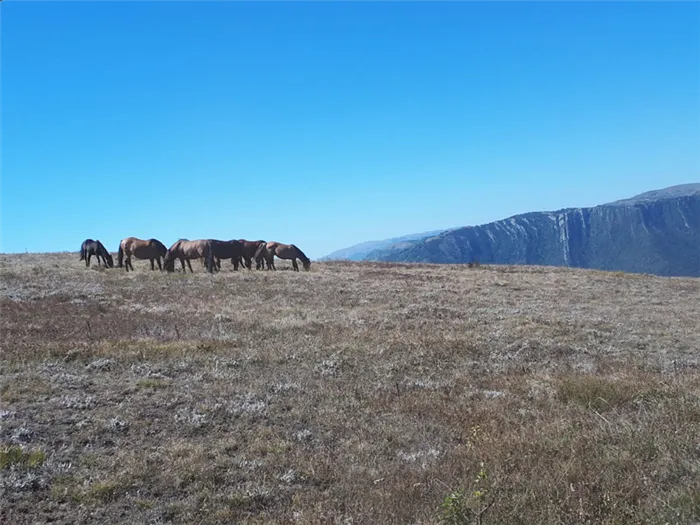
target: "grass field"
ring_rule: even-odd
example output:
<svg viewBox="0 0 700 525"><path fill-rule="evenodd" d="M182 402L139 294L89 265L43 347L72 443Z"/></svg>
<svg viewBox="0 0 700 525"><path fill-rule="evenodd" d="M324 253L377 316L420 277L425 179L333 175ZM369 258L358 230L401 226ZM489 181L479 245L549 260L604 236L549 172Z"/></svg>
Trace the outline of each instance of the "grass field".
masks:
<svg viewBox="0 0 700 525"><path fill-rule="evenodd" d="M225 270L210 277L198 263L193 274L150 272L147 261L135 261L136 272L86 268L76 254L0 255L0 334L2 345L0 399L0 522L5 524L54 523L204 524L235 523L370 524L378 523L629 524L700 523L700 280L542 267L484 266L480 267L357 263L314 263L310 272L293 272L280 260L277 272Z"/></svg>

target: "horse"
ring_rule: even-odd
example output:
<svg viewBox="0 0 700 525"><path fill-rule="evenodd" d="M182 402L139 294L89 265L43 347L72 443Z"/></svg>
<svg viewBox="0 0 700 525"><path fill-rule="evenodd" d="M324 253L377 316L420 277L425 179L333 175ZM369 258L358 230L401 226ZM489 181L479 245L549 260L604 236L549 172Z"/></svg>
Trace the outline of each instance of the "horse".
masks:
<svg viewBox="0 0 700 525"><path fill-rule="evenodd" d="M138 259L149 259L152 271L156 270L154 262L157 262L160 271L162 269L161 258L165 256L167 249L163 243L156 239L152 238L147 240L143 240L135 237L128 237L120 241L118 252L118 261L117 266L121 269L124 265L127 272L134 269L131 260L132 255Z"/></svg>
<svg viewBox="0 0 700 525"><path fill-rule="evenodd" d="M301 259L305 270L310 270L311 260L296 246L292 244L284 244L276 242L268 242L260 245L255 255L256 259L262 256L265 260L269 269L275 270L274 259L274 255L281 259L291 259L294 271L299 271L296 259Z"/></svg>
<svg viewBox="0 0 700 525"><path fill-rule="evenodd" d="M239 265L244 264L243 259L243 246L241 242L237 240L224 241L212 239L208 239L211 244L212 252L216 269L221 270L221 259L231 259L235 271L238 271Z"/></svg>
<svg viewBox="0 0 700 525"><path fill-rule="evenodd" d="M111 255L99 240L87 239L81 244L80 255L80 260L86 260L86 267L90 267L90 260L93 255L95 255L98 262L98 266L101 266L100 259L104 262L105 267L114 268L114 263Z"/></svg>
<svg viewBox="0 0 700 525"><path fill-rule="evenodd" d="M250 270L252 269L252 259L255 258L258 247L266 242L262 240L253 241L249 241L244 239L239 239L239 241L243 246L243 258L245 262L245 266ZM256 259L256 269L258 270L264 267L264 258L261 256Z"/></svg>
<svg viewBox="0 0 700 525"><path fill-rule="evenodd" d="M186 239L180 239L173 244L166 252L163 262L163 268L169 272L174 272L175 259L179 259L181 263L183 271L186 271L185 266L185 260L192 274L193 272L190 261L190 259L194 259L203 258L208 272L213 273L214 267L214 263L211 244L210 240L200 240L190 241Z"/></svg>

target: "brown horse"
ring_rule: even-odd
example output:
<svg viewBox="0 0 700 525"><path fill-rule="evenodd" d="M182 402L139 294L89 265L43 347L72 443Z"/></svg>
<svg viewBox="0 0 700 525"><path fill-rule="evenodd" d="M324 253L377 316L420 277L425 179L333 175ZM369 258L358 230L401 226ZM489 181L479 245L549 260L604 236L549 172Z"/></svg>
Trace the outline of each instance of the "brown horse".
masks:
<svg viewBox="0 0 700 525"><path fill-rule="evenodd" d="M135 237L128 237L120 241L118 252L118 265L119 269L125 265L127 272L134 269L131 260L132 255L138 259L149 259L152 271L155 270L155 263L156 261L160 270L162 271L161 258L165 256L167 249L163 243L156 239L143 240Z"/></svg>
<svg viewBox="0 0 700 525"><path fill-rule="evenodd" d="M243 262L243 246L241 242L237 240L224 241L212 239L208 239L211 244L212 252L216 269L221 270L221 259L231 259L235 272Z"/></svg>
<svg viewBox="0 0 700 525"><path fill-rule="evenodd" d="M186 271L185 266L185 261L187 261L187 265L193 274L190 259L196 259L203 258L207 269L211 273L213 273L214 267L214 263L211 244L209 240L200 240L190 241L186 239L180 239L173 244L167 251L164 257L163 264L163 268L169 272L173 272L176 258L180 260L183 271Z"/></svg>
<svg viewBox="0 0 700 525"><path fill-rule="evenodd" d="M306 271L310 269L311 262L305 254L296 246L292 244L284 244L276 242L268 242L264 244L261 244L256 252L256 259L261 256L265 259L268 269L276 270L274 263L274 257L276 256L281 259L287 259L292 261L294 271L299 271L296 260L297 258L301 260Z"/></svg>
<svg viewBox="0 0 700 525"><path fill-rule="evenodd" d="M98 266L101 266L100 259L104 262L105 267L109 266L111 268L114 266L113 259L111 255L99 240L87 239L81 244L80 257L80 261L85 260L88 268L90 265L91 256L95 255L98 262Z"/></svg>
<svg viewBox="0 0 700 525"><path fill-rule="evenodd" d="M245 265L249 270L252 269L252 259L255 258L255 255L260 245L266 242L262 240L253 241L249 241L244 239L239 239L239 241L243 246L243 258L245 262ZM259 256L256 260L256 269L264 268L264 258Z"/></svg>

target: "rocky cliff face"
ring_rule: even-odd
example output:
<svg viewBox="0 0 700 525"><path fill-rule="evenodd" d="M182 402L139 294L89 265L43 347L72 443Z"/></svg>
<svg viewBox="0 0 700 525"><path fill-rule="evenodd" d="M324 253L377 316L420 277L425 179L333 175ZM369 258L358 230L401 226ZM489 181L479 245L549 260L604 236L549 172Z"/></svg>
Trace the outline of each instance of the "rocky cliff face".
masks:
<svg viewBox="0 0 700 525"><path fill-rule="evenodd" d="M597 207L566 209L554 212L536 212L519 215L484 225L457 229L424 239L369 253L365 259L400 262L463 263L478 260L482 263L550 265L645 273L669 276L700 276L700 184L670 188Z"/></svg>

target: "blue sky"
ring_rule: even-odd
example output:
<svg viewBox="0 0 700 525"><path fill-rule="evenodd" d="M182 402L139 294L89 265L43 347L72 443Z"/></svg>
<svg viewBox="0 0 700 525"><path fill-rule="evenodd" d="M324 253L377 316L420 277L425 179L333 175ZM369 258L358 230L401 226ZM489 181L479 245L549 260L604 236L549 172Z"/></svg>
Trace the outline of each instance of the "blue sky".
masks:
<svg viewBox="0 0 700 525"><path fill-rule="evenodd" d="M114 252L124 236L157 237L168 246L178 238L260 238L298 244L312 259L355 243L430 230L485 223L523 212L600 204L661 187L700 180L700 3L520 2L355 2L23 2L6 0L1 3L1 107L0 252L78 250L83 238L99 238Z"/></svg>

